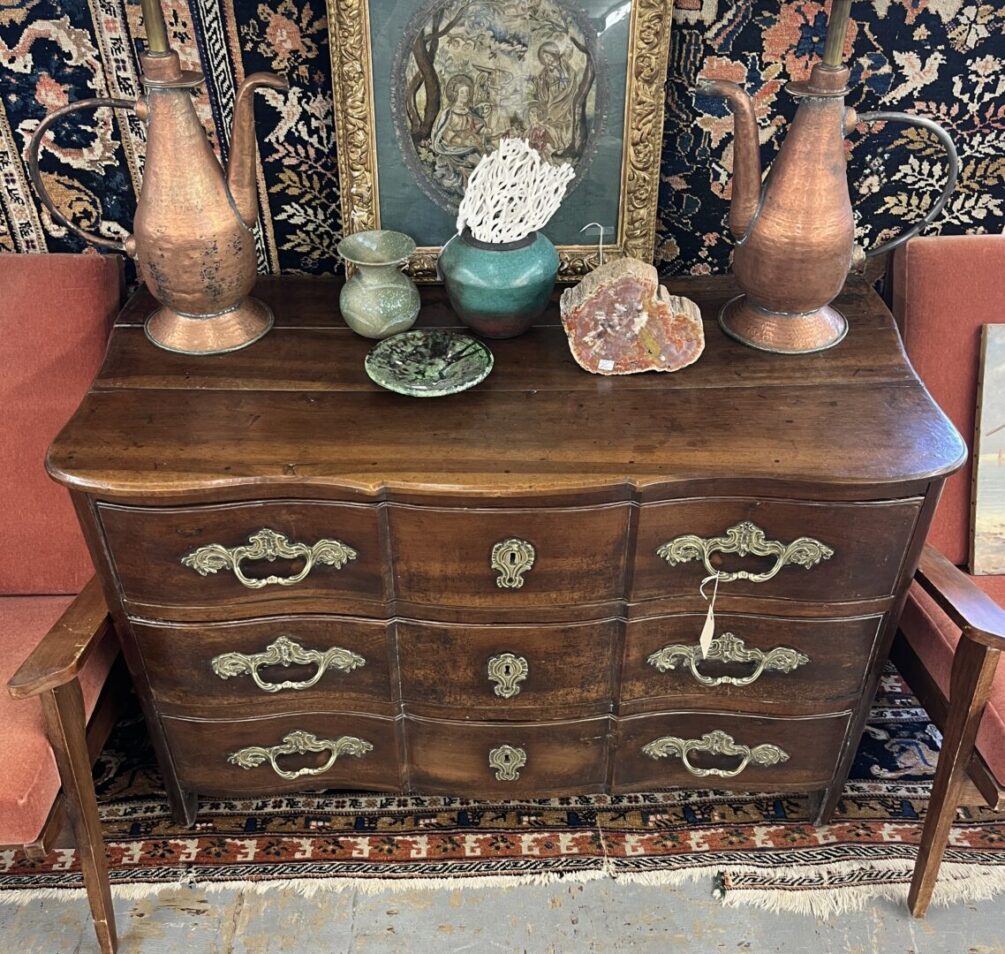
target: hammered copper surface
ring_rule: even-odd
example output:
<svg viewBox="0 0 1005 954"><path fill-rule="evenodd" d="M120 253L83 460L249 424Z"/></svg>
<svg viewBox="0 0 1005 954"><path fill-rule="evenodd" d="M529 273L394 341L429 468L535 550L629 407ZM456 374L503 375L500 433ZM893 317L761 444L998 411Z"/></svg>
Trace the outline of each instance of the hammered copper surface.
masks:
<svg viewBox="0 0 1005 954"><path fill-rule="evenodd" d="M101 98L75 102L49 115L37 129L29 146L29 169L35 189L54 217L88 242L134 256L139 274L160 306L145 323L149 339L164 349L194 355L236 350L258 340L273 324L270 308L248 297L257 280L257 258L253 229L258 213L256 178L257 153L252 102L253 92L261 87L287 91L287 80L270 72L249 75L237 89L229 160L225 176L194 108L193 91L205 81L201 73L182 69L178 54L167 47L165 25L158 2L144 4L151 45L140 57L145 95L136 102ZM132 232L122 243L86 232L67 220L47 193L39 169L38 150L49 127L70 112L103 106L134 110L146 127L147 141L144 175Z"/></svg>
<svg viewBox="0 0 1005 954"><path fill-rule="evenodd" d="M147 322L148 337L163 348L188 353L216 353L242 347L260 338L271 327L272 315L264 305L247 299L257 279L257 262L252 227L258 212L254 170L256 162L251 94L256 87L287 89L286 80L271 74L252 74L241 85L238 94L226 181L196 113L191 90L202 81L201 74L186 78L177 67L177 54L141 56L147 93L145 111L148 133L146 172L134 222L134 232L125 246L136 257L141 277L162 306Z"/></svg>
<svg viewBox="0 0 1005 954"><path fill-rule="evenodd" d="M845 168L844 136L855 124L855 112L846 108L842 97L850 71L817 65L808 84L789 89L803 98L784 144L762 189L757 126L750 98L738 85L721 80L700 81L699 92L726 98L733 107L736 132L733 193L730 226L737 241L732 267L746 298L725 308L719 317L725 331L742 342L764 350L795 353L822 350L842 340L848 327L844 316L828 306L841 290L852 263L854 224Z"/></svg>

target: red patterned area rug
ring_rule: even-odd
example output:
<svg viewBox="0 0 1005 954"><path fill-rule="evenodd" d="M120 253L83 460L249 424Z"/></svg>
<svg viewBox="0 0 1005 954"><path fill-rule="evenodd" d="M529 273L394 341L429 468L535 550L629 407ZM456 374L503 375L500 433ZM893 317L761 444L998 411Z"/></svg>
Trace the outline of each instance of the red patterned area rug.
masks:
<svg viewBox="0 0 1005 954"><path fill-rule="evenodd" d="M476 803L458 799L336 793L306 794L266 800L202 801L198 825L189 831L172 825L140 718L121 723L100 762L98 784L116 894L136 897L181 884L266 888L292 884L305 893L353 887L371 891L598 879L669 885L702 878L724 902L827 916L857 908L878 897L905 898L940 738L894 671L885 675L847 787L832 824L817 829L809 822L806 797L732 795L720 792L659 792L616 797L591 796L520 802ZM954 829L935 903L985 898L1005 889L1005 815L970 810ZM0 851L0 902L64 896L82 891L78 860L73 849L57 849L41 863L31 863L20 852Z"/></svg>

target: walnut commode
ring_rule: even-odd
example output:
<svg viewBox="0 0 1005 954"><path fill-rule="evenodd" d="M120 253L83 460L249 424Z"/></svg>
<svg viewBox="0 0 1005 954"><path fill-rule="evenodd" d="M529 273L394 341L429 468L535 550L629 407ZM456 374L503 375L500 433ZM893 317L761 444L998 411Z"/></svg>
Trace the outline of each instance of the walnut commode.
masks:
<svg viewBox="0 0 1005 954"><path fill-rule="evenodd" d="M816 817L828 817L845 781L942 482L963 460L965 446L914 376L883 303L865 284L853 284L839 300L852 331L837 348L799 361L743 348L709 321L703 360L675 374L598 379L573 365L554 304L533 334L495 344L496 370L480 387L432 404L376 390L362 371L368 342L331 323L329 285L288 278L263 280L258 289L282 330L251 352L165 363L136 322L152 305L144 290L125 307L94 388L50 450L49 471L72 489L179 820L194 821L198 796L265 796L308 788L340 788L494 798L645 790L670 786L814 793ZM710 317L737 292L730 279L673 282ZM707 606L699 584L718 572L715 637L703 656L697 644ZM426 287L421 325L457 326L440 288Z"/></svg>

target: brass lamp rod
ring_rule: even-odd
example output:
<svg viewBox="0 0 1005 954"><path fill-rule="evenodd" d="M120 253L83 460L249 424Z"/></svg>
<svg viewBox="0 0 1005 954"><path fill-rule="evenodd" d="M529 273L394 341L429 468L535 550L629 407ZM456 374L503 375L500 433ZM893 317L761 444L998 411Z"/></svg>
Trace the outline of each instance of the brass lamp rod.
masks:
<svg viewBox="0 0 1005 954"><path fill-rule="evenodd" d="M164 54L169 52L167 33L162 9L160 5L160 0L141 0L141 4L147 37L147 50L153 54Z"/></svg>
<svg viewBox="0 0 1005 954"><path fill-rule="evenodd" d="M830 16L825 42L823 64L828 67L840 67L842 63L842 55L850 12L851 0L832 0Z"/></svg>

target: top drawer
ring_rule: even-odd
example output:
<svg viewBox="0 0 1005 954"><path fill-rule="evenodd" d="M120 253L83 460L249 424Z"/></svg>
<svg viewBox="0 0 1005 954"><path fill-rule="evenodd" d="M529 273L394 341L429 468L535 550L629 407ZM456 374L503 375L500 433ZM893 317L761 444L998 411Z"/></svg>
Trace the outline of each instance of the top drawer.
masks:
<svg viewBox="0 0 1005 954"><path fill-rule="evenodd" d="M600 603L622 598L629 509L625 503L587 508L535 509L448 509L394 505L389 508L390 532L393 540L396 595L402 600L419 604L474 608L536 608L557 605Z"/></svg>
<svg viewBox="0 0 1005 954"><path fill-rule="evenodd" d="M268 501L215 506L143 508L99 504L97 509L123 594L134 612L143 607L188 607L190 618L211 619L248 615L267 606L313 609L367 614L386 597L378 509L372 506L300 501Z"/></svg>
<svg viewBox="0 0 1005 954"><path fill-rule="evenodd" d="M729 575L720 578L719 596L747 596L809 601L846 602L891 596L896 587L922 502L921 498L875 502L850 503L767 500L740 498L703 498L641 506L631 598L635 600L663 597L697 597L702 580L716 572Z"/></svg>

